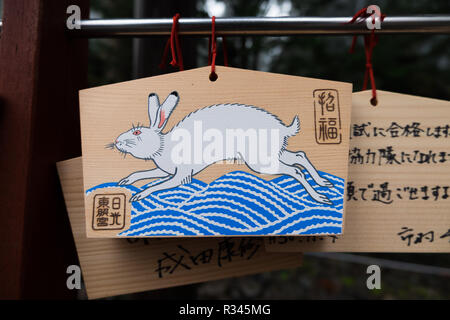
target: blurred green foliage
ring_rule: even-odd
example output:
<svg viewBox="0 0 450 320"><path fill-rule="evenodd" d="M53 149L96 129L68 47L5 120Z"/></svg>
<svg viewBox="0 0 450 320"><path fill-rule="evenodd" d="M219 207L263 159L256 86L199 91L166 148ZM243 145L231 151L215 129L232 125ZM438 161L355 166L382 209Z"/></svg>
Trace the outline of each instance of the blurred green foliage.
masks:
<svg viewBox="0 0 450 320"><path fill-rule="evenodd" d="M384 35L379 37L379 44L374 48L373 63L377 88L390 91L450 100L450 87L448 82L450 67L449 55L450 51L449 35ZM270 47L281 46L280 54L271 59L269 71L351 82L354 84L354 91L361 90L362 86L365 64L365 58L362 39L358 40L354 55L348 53L352 37L334 36L328 37L292 37L285 39L275 39L270 41ZM364 6L371 4L378 4L384 14L391 15L437 14L448 14L450 10L450 1L433 1L419 0L415 1L399 0L397 1L364 1ZM292 8L295 13L304 16L347 16L351 15L361 8L361 1L329 1L317 0L309 1L291 0Z"/></svg>
<svg viewBox="0 0 450 320"><path fill-rule="evenodd" d="M94 86L107 84L131 79L132 63L132 51L133 41L131 38L111 39L103 38L105 39L89 39L89 65L88 80L89 86ZM133 18L133 1L92 0L90 10L90 19L109 18Z"/></svg>
<svg viewBox="0 0 450 320"><path fill-rule="evenodd" d="M365 65L365 58L362 38L358 39L355 54L348 54L352 36L296 36L294 37L229 37L227 41L228 55L231 66L282 73L350 82L354 83L354 91L361 90ZM383 35L374 51L373 60L376 83L379 89L443 99L450 99L450 87L448 82L450 67L450 43L448 35ZM377 4L388 15L445 14L450 13L450 2L421 0L411 1L404 0L392 1L364 1L352 0L348 1L302 0L255 0L249 1L230 0L222 1L225 5L225 16L264 16L272 5L291 2L291 16L350 16L362 7L371 4ZM97 85L132 79L132 39L96 39L90 41L90 61L89 84ZM91 16L108 18L133 17L133 1L92 0ZM190 38L199 48L198 66L207 65L207 39ZM197 0L196 5L199 16L206 16L205 0ZM223 63L220 38L219 40L218 65Z"/></svg>

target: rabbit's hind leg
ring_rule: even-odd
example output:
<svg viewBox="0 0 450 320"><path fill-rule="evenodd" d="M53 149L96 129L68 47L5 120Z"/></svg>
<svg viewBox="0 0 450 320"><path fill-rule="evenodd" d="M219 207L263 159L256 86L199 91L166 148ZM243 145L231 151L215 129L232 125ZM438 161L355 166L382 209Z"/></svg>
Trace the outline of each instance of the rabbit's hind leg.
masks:
<svg viewBox="0 0 450 320"><path fill-rule="evenodd" d="M247 166L252 170L258 173L265 174L273 174L288 175L296 179L305 189L312 198L317 202L332 205L332 202L324 195L319 193L309 184L304 175L298 167L292 166L286 164L280 161L279 162L276 168L271 168L270 173L261 165L249 164L247 162Z"/></svg>
<svg viewBox="0 0 450 320"><path fill-rule="evenodd" d="M334 186L330 181L325 178L321 177L315 168L309 160L306 155L304 151L292 152L284 149L280 156L280 161L290 166L294 166L297 164L305 168L314 180L319 186L328 187L330 188Z"/></svg>

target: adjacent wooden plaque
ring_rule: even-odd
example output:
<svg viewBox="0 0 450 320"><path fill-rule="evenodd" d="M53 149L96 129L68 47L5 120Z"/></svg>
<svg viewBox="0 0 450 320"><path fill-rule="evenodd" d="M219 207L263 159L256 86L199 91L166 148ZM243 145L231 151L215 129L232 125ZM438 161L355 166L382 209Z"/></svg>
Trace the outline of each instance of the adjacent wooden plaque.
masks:
<svg viewBox="0 0 450 320"><path fill-rule="evenodd" d="M84 208L82 165L81 157L58 163L58 170L84 279L88 296L91 299L163 288L258 273L272 270L294 268L301 265L302 255L298 254L266 253L263 248L263 241L259 238L227 238L181 239L86 239Z"/></svg>
<svg viewBox="0 0 450 320"><path fill-rule="evenodd" d="M86 199L86 225L88 237L147 237L341 234L344 215L344 189L347 173L351 96L352 84L223 67L217 67L218 80L209 80L210 67L197 69L99 87L80 91L84 184Z"/></svg>
<svg viewBox="0 0 450 320"><path fill-rule="evenodd" d="M383 252L450 252L450 102L390 92L378 91L378 106L374 107L370 105L370 90L353 94L352 120L349 159L349 177L346 192L346 208L345 235L337 237L310 237L304 238L272 237L266 240L266 250L283 252L300 251Z"/></svg>

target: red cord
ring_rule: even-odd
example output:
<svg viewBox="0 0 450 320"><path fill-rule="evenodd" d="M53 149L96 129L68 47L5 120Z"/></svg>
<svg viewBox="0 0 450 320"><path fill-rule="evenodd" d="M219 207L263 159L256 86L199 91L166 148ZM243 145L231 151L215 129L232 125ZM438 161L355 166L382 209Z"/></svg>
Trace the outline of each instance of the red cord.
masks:
<svg viewBox="0 0 450 320"><path fill-rule="evenodd" d="M178 67L180 71L184 70L183 60L180 41L179 40L179 28L178 21L180 17L179 12L173 17L173 21L170 38L167 41L164 50L161 62L159 66L162 69L164 69L166 65L165 65L169 51L169 46L171 50L172 58L170 64L174 67Z"/></svg>
<svg viewBox="0 0 450 320"><path fill-rule="evenodd" d="M222 37L222 44L224 59L224 65L227 66L229 65L228 60L227 47L226 42L226 38L224 37Z"/></svg>
<svg viewBox="0 0 450 320"><path fill-rule="evenodd" d="M376 105L377 97L375 81L372 62L373 51L375 46L378 42L378 35L375 34L375 27L369 35L364 35L364 47L366 59L365 71L363 87L363 90L366 90L369 78L371 83L372 93L372 99L371 101L373 105ZM367 14L367 8L362 8L364 9L359 10L348 23L351 24L355 22L359 18L366 19L372 15L372 22L375 23L375 14ZM352 40L352 44L349 52L353 54L356 43L357 36L355 35ZM380 18L382 22L386 15L382 14Z"/></svg>
<svg viewBox="0 0 450 320"><path fill-rule="evenodd" d="M211 36L209 37L208 52L208 64L211 65L211 74L215 73L215 67L217 52L217 48L215 28L215 16L212 16ZM226 41L226 37L222 37L222 46L224 58L224 65L227 66L229 65L228 60Z"/></svg>
<svg viewBox="0 0 450 320"><path fill-rule="evenodd" d="M166 43L165 46L159 67L161 69L165 69L166 65L166 62L169 50L170 44L170 38L169 38Z"/></svg>
<svg viewBox="0 0 450 320"><path fill-rule="evenodd" d="M212 43L211 39L211 36L209 36L208 41L208 65L211 65L211 41Z"/></svg>
<svg viewBox="0 0 450 320"><path fill-rule="evenodd" d="M209 39L209 50L208 57L209 63L211 66L211 74L215 74L215 64L217 52L216 44L215 25L215 16L212 16L211 31L211 35Z"/></svg>

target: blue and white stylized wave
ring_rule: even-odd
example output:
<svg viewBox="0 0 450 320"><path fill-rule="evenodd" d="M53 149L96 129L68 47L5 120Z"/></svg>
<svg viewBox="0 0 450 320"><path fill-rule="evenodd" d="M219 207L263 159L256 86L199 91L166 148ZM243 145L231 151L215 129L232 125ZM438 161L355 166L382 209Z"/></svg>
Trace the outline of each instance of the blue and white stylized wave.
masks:
<svg viewBox="0 0 450 320"><path fill-rule="evenodd" d="M120 236L156 236L253 235L291 235L340 234L342 230L343 212L344 179L324 172L318 172L335 185L331 188L317 186L305 170L304 173L309 183L319 192L325 194L333 203L332 205L322 204L313 200L297 180L289 176L280 176L270 181L266 181L247 172L236 171L228 173L208 184L192 178L192 183L154 193L144 199L132 203L130 228L120 233ZM134 194L159 181L154 181L141 187L132 186L119 186L128 190ZM118 188L117 183L104 183L88 190L87 194L95 190L111 187Z"/></svg>

